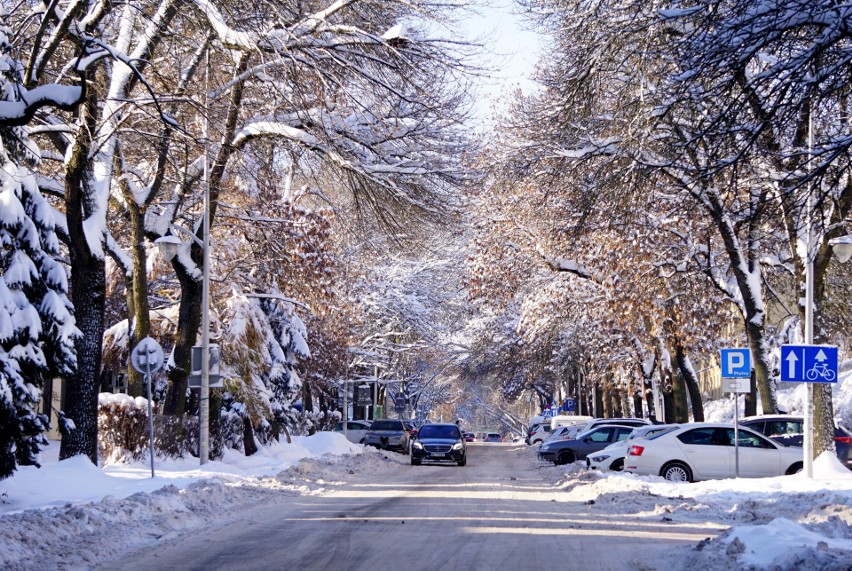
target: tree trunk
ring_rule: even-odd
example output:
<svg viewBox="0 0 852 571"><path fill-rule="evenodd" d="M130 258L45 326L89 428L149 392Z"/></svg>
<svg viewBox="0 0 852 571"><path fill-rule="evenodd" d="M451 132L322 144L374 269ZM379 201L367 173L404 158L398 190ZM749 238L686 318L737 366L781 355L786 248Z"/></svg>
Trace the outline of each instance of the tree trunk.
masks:
<svg viewBox="0 0 852 571"><path fill-rule="evenodd" d="M77 369L67 378L64 413L75 425L75 429L63 436L60 451L60 460L84 454L97 466L97 429L98 397L104 325L105 295L105 260L91 251L86 236L84 224L89 214L97 211L97 198L92 187L92 166L89 156L92 134L96 132L97 100L91 90L81 110L81 125L66 168L65 179L65 200L69 239L69 249L71 272L71 299L75 312L76 325L82 334L74 342L77 356ZM89 80L94 81L93 72L89 72Z"/></svg>
<svg viewBox="0 0 852 571"><path fill-rule="evenodd" d="M201 323L201 312L202 284L191 276L181 264L173 262L173 266L177 274L181 287L182 295L179 310L173 357L173 365L168 368L167 375L169 386L164 405L164 414L182 416L185 410L186 402L187 378L190 371L191 348L196 342L197 336Z"/></svg>
<svg viewBox="0 0 852 571"><path fill-rule="evenodd" d="M681 423L685 423L689 421L687 394L686 382L681 373L679 365L676 358L673 358L671 364L672 368L671 372L672 382L672 400L674 409L673 414L674 418L674 422Z"/></svg>
<svg viewBox="0 0 852 571"><path fill-rule="evenodd" d="M250 456L258 452L258 448L255 441L253 429L250 418L246 415L243 419L244 428L243 439L245 456Z"/></svg>
<svg viewBox="0 0 852 571"><path fill-rule="evenodd" d="M753 369L751 373L751 385L749 393L745 394L744 401L744 416L748 417L757 415L757 400L758 390L755 378L755 370Z"/></svg>
<svg viewBox="0 0 852 571"><path fill-rule="evenodd" d="M131 251L131 256L133 264L133 271L129 281L128 296L128 318L131 325L130 348L131 352L140 341L150 334L150 318L147 285L147 269L144 226L144 213L133 200L132 193L128 190L126 198L130 217L132 246ZM145 394L144 377L128 361L128 381L129 393L133 396L141 396Z"/></svg>
<svg viewBox="0 0 852 571"><path fill-rule="evenodd" d="M698 380L695 376L695 373L684 347L678 343L675 348L675 354L677 363L688 393L693 415L694 422L704 422L704 415L702 397L699 386Z"/></svg>

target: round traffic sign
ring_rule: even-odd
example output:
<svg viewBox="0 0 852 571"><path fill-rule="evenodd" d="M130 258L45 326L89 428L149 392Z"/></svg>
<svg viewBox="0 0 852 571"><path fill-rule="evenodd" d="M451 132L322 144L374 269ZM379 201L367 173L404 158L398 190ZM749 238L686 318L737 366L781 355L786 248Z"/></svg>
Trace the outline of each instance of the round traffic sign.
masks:
<svg viewBox="0 0 852 571"><path fill-rule="evenodd" d="M164 354L161 346L153 338L147 337L138 343L131 353L130 357L131 363L135 370L144 374L152 373L160 369L164 364Z"/></svg>

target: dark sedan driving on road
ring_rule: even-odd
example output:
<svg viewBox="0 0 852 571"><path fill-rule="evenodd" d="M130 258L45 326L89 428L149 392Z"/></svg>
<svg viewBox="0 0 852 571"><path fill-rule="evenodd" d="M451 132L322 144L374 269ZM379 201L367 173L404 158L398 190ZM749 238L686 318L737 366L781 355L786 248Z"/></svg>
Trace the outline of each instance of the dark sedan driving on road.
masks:
<svg viewBox="0 0 852 571"><path fill-rule="evenodd" d="M411 465L418 465L425 461L435 461L454 462L461 466L466 466L466 444L461 431L455 424L437 424L423 424L411 445Z"/></svg>

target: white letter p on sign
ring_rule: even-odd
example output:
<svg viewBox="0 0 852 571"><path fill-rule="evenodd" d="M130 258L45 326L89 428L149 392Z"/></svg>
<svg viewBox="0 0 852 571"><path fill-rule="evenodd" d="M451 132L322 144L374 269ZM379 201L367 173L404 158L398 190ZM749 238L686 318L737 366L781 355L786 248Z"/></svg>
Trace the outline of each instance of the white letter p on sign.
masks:
<svg viewBox="0 0 852 571"><path fill-rule="evenodd" d="M732 351L728 353L728 371L734 371L742 368L745 364L744 357L743 353Z"/></svg>

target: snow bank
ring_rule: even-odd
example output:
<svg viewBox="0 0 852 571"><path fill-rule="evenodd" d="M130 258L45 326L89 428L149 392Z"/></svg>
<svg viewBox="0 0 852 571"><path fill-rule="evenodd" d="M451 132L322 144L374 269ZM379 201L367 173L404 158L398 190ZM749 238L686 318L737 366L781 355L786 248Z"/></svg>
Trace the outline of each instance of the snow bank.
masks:
<svg viewBox="0 0 852 571"><path fill-rule="evenodd" d="M214 478L224 482L239 484L260 478L273 476L306 459L364 453L364 447L350 443L341 433L322 432L308 437L295 437L292 444L278 442L260 448L255 455L248 457L237 451L228 450L221 461L213 461L201 466L197 458L155 461L155 477L151 479L150 464L146 461L112 464L99 469L86 458L81 456L58 462L59 444L53 442L42 454L42 468L21 466L12 478L0 481L0 516L25 510L99 501L105 496L124 498L140 492L150 493L165 486L173 486L180 489L205 479Z"/></svg>

